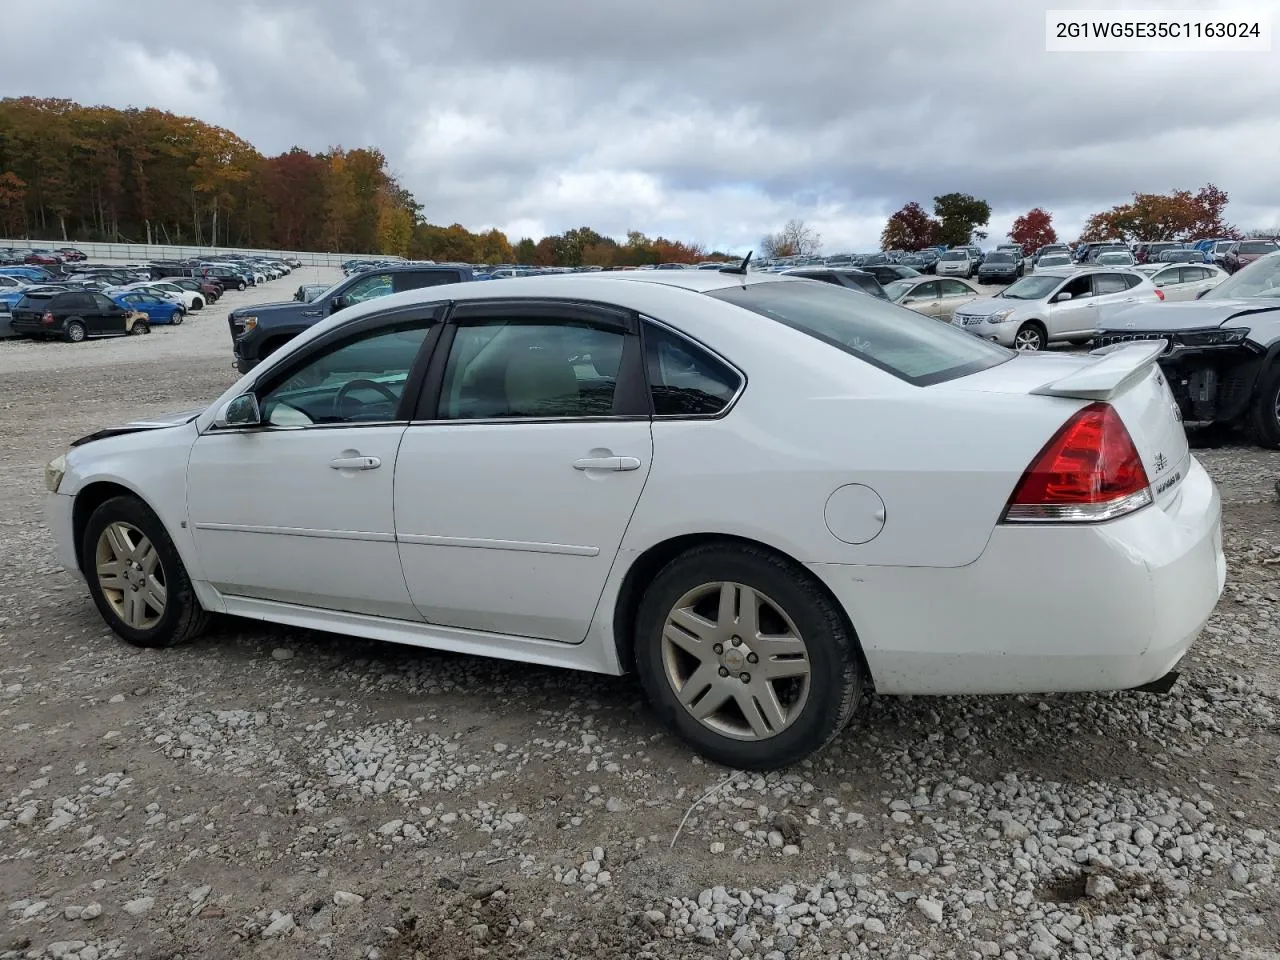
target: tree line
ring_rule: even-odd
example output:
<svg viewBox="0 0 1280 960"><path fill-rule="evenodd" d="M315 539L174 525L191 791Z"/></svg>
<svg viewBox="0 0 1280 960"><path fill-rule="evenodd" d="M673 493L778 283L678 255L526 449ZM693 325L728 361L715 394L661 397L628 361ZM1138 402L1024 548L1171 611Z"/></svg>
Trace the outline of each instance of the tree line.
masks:
<svg viewBox="0 0 1280 960"><path fill-rule="evenodd" d="M64 242L100 241L390 254L414 258L484 263L517 262L546 266L637 265L727 258L694 244L631 232L622 243L584 226L552 237L510 239L500 230L472 232L458 223L442 227L426 220L423 206L389 169L386 157L376 147L334 148L316 154L297 147L276 156L265 156L233 132L195 119L155 109L84 106L68 100L26 97L0 99L0 235Z"/></svg>

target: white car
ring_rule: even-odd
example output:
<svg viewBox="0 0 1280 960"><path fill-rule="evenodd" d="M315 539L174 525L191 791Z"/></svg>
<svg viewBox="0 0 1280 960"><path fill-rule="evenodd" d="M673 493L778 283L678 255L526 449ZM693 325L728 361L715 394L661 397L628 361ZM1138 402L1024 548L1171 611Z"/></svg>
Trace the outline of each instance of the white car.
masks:
<svg viewBox="0 0 1280 960"><path fill-rule="evenodd" d="M47 465L48 520L65 567L83 574L101 615L124 640L142 647L168 647L193 637L211 612L426 647L615 675L635 670L658 716L709 758L736 768L770 769L800 761L841 732L867 689L890 695L1163 689L1223 591L1219 493L1189 446L1155 358L1163 344L1133 344L1103 356L1021 355L890 303L830 284L740 270L552 275L425 288L365 302L326 318L273 354L205 410L101 431Z"/></svg>
<svg viewBox="0 0 1280 960"><path fill-rule="evenodd" d="M980 337L1023 351L1039 351L1051 344L1065 341L1078 345L1088 342L1104 322L1116 312L1133 304L1163 300L1165 295L1144 275L1134 270L1115 268L1078 267L1041 271L1017 281L993 297L973 301L956 309L951 322Z"/></svg>
<svg viewBox="0 0 1280 960"><path fill-rule="evenodd" d="M1053 254L1043 254L1032 270L1033 274L1073 268L1074 264L1073 258L1068 254Z"/></svg>
<svg viewBox="0 0 1280 960"><path fill-rule="evenodd" d="M935 268L937 276L945 276L962 277L967 280L971 278L976 273L978 266L976 260L972 258L967 250L961 249L945 251L939 259Z"/></svg>
<svg viewBox="0 0 1280 960"><path fill-rule="evenodd" d="M1220 284L1230 276L1225 271L1215 266L1207 264L1171 264L1165 263L1145 266L1141 269L1143 273L1148 275L1155 287L1161 290L1166 300L1174 302L1196 299L1204 293Z"/></svg>
<svg viewBox="0 0 1280 960"><path fill-rule="evenodd" d="M145 281L113 289L124 290L144 290L164 296L182 304L186 311L197 311L205 307L205 299L200 293L186 289L175 284L162 281Z"/></svg>

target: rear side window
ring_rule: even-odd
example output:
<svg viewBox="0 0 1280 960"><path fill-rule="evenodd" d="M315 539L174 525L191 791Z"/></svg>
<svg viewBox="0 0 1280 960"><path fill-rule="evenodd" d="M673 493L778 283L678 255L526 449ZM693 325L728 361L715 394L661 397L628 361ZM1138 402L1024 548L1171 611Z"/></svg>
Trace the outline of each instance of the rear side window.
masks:
<svg viewBox="0 0 1280 960"><path fill-rule="evenodd" d="M853 291L832 286L776 280L734 286L708 293L711 297L727 302L795 329L915 385L924 386L962 377L1002 363L1014 356L1011 351L926 316L880 299L856 295Z"/></svg>
<svg viewBox="0 0 1280 960"><path fill-rule="evenodd" d="M735 371L691 342L656 324L646 322L643 326L645 358L654 412L655 416L698 416L715 415L723 411L740 387L741 379Z"/></svg>
<svg viewBox="0 0 1280 960"><path fill-rule="evenodd" d="M850 273L845 275L851 285L855 286L863 292L876 297L884 297L883 289L875 277L867 275Z"/></svg>
<svg viewBox="0 0 1280 960"><path fill-rule="evenodd" d="M1101 295L1122 292L1130 288L1124 274L1101 273L1094 276L1094 294Z"/></svg>
<svg viewBox="0 0 1280 960"><path fill-rule="evenodd" d="M461 278L459 272L448 270L436 270L434 271L411 271L392 274L394 290L398 292L460 282Z"/></svg>

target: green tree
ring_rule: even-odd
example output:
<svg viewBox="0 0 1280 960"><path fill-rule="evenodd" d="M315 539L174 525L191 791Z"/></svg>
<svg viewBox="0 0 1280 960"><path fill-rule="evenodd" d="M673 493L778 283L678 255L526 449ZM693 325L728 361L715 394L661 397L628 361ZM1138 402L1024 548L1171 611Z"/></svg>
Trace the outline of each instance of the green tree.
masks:
<svg viewBox="0 0 1280 960"><path fill-rule="evenodd" d="M951 193L934 197L934 213L940 224L938 232L939 242L951 246L963 245L986 238L987 234L983 228L989 224L991 209L987 202L964 193Z"/></svg>

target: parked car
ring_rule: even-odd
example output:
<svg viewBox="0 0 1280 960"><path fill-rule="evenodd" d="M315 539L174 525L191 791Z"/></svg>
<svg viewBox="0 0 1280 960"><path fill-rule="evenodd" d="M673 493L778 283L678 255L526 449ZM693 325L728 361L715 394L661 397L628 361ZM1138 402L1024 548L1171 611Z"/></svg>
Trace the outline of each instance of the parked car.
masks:
<svg viewBox="0 0 1280 960"><path fill-rule="evenodd" d="M20 289L30 285L27 281L21 278L0 274L0 290Z"/></svg>
<svg viewBox="0 0 1280 960"><path fill-rule="evenodd" d="M133 334L137 319L132 310L121 306L102 293L51 288L32 288L12 309L10 322L13 332L34 337L59 337L75 344L89 338Z"/></svg>
<svg viewBox="0 0 1280 960"><path fill-rule="evenodd" d="M24 262L28 264L43 266L57 266L63 264L63 258L51 249L43 248L34 248L29 250L24 258Z"/></svg>
<svg viewBox="0 0 1280 960"><path fill-rule="evenodd" d="M55 274L38 265L8 265L0 267L0 275L15 277L33 283L44 283L56 279Z"/></svg>
<svg viewBox="0 0 1280 960"><path fill-rule="evenodd" d="M1192 300L1226 280L1229 275L1225 271L1208 264L1147 264L1140 270L1149 276L1155 286L1163 292L1165 301Z"/></svg>
<svg viewBox="0 0 1280 960"><path fill-rule="evenodd" d="M1179 248L1182 244L1174 241L1145 241L1135 244L1133 252L1136 260L1140 263L1145 263L1157 258L1163 250Z"/></svg>
<svg viewBox="0 0 1280 960"><path fill-rule="evenodd" d="M897 280L922 276L922 271L908 264L902 263L894 263L890 264L877 264L867 265L857 268L874 277L882 286Z"/></svg>
<svg viewBox="0 0 1280 960"><path fill-rule="evenodd" d="M975 301L956 310L951 322L978 336L1023 351L1039 351L1051 344L1065 341L1078 345L1087 343L1114 311L1138 302L1163 300L1163 294L1146 277L1135 271L1109 268L1084 267L1076 269L1045 270L1023 278L993 297Z"/></svg>
<svg viewBox="0 0 1280 960"><path fill-rule="evenodd" d="M204 411L93 433L45 466L47 520L64 567L80 573L109 628L136 647L168 647L198 635L212 612L405 644L613 674L635 671L656 715L706 757L735 769L783 768L810 756L846 728L866 689L891 696L1165 688L1221 596L1225 574L1218 490L1191 452L1145 344L1106 357L1022 357L870 296L766 273L638 272L527 278L413 291L332 316L237 383ZM1068 589L1009 591L1011 582L1073 585ZM963 442L980 424L983 443Z"/></svg>
<svg viewBox="0 0 1280 960"><path fill-rule="evenodd" d="M1171 263L1187 262L1192 263L1207 263L1209 259L1206 253L1198 249L1187 247L1179 247L1160 251L1154 261L1149 258L1148 262Z"/></svg>
<svg viewBox="0 0 1280 960"><path fill-rule="evenodd" d="M885 287L885 293L891 301L920 313L939 319L949 319L956 308L983 296L980 292L965 281L954 278L940 278L920 277L893 281Z"/></svg>
<svg viewBox="0 0 1280 960"><path fill-rule="evenodd" d="M1126 251L1114 250L1108 250L1100 253L1096 256L1094 263L1099 266L1124 267L1136 267L1137 262L1132 254Z"/></svg>
<svg viewBox="0 0 1280 960"><path fill-rule="evenodd" d="M218 281L227 289L244 290L254 282L252 276L227 266L219 265L202 265L197 268L197 276Z"/></svg>
<svg viewBox="0 0 1280 960"><path fill-rule="evenodd" d="M187 277L168 277L164 282L180 287L185 290L199 294L208 303L216 302L224 292L223 286L215 282Z"/></svg>
<svg viewBox="0 0 1280 960"><path fill-rule="evenodd" d="M782 275L814 280L848 288L882 299L887 299L886 292L878 280L869 271L859 268L800 267L783 271Z"/></svg>
<svg viewBox="0 0 1280 960"><path fill-rule="evenodd" d="M143 313L151 324L165 324L180 325L185 318L185 309L181 304L171 299L146 290L132 290L115 293L112 298L116 303L125 308Z"/></svg>
<svg viewBox="0 0 1280 960"><path fill-rule="evenodd" d="M1057 256L1064 255L1072 260L1072 252L1070 248L1067 244L1059 243L1052 243L1041 246L1032 257L1033 266L1038 266L1042 258L1046 256Z"/></svg>
<svg viewBox="0 0 1280 960"><path fill-rule="evenodd" d="M74 247L62 247L52 251L62 258L65 262L82 262L88 259L86 254Z"/></svg>
<svg viewBox="0 0 1280 960"><path fill-rule="evenodd" d="M980 283L1010 283L1021 277L1024 271L1022 257L1010 251L1002 250L997 250L988 254L977 270L977 278Z"/></svg>
<svg viewBox="0 0 1280 960"><path fill-rule="evenodd" d="M330 287L330 284L306 284L299 286L293 298L297 301L307 303L311 302Z"/></svg>
<svg viewBox="0 0 1280 960"><path fill-rule="evenodd" d="M937 276L958 276L970 280L978 270L978 263L966 249L954 249L943 253L937 264L936 271Z"/></svg>
<svg viewBox="0 0 1280 960"><path fill-rule="evenodd" d="M1095 342L1098 347L1113 347L1137 341L1162 340L1168 345L1159 360L1184 419L1188 422L1225 425L1249 430L1260 445L1280 450L1280 252L1261 257L1193 300L1163 304L1158 310L1138 305L1111 316Z"/></svg>
<svg viewBox="0 0 1280 960"><path fill-rule="evenodd" d="M1260 258L1280 250L1280 244L1275 240L1242 240L1232 244L1224 258L1223 266L1230 273L1234 273Z"/></svg>
<svg viewBox="0 0 1280 960"><path fill-rule="evenodd" d="M392 294L420 288L470 281L473 275L471 268L403 264L354 273L311 302L287 301L233 309L228 315L235 364L242 373L247 372L294 337L308 329L330 314L351 306Z"/></svg>

